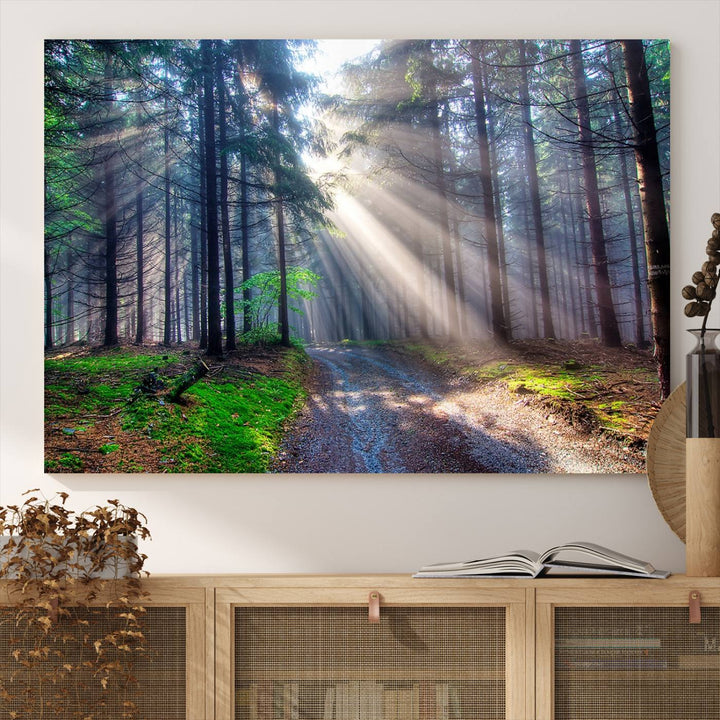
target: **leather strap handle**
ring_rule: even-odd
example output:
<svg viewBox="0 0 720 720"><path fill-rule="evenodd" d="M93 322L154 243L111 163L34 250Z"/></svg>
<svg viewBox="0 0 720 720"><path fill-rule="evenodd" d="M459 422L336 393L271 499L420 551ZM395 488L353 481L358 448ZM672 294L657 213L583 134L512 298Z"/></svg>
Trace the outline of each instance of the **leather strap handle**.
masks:
<svg viewBox="0 0 720 720"><path fill-rule="evenodd" d="M689 595L689 624L701 624L701 596L698 590L692 590Z"/></svg>
<svg viewBox="0 0 720 720"><path fill-rule="evenodd" d="M380 623L380 595L378 591L374 590L369 593L368 602L368 619L369 623Z"/></svg>

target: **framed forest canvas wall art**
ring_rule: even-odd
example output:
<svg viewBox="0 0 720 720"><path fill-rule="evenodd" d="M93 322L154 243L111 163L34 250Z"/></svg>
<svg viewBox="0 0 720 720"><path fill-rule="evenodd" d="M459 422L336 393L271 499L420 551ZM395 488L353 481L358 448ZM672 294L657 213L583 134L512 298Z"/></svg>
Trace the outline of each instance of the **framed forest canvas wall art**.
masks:
<svg viewBox="0 0 720 720"><path fill-rule="evenodd" d="M45 467L47 472L631 473L644 471L643 451L652 418L669 387L669 214L670 58L667 40L252 40L58 40L45 43Z"/></svg>

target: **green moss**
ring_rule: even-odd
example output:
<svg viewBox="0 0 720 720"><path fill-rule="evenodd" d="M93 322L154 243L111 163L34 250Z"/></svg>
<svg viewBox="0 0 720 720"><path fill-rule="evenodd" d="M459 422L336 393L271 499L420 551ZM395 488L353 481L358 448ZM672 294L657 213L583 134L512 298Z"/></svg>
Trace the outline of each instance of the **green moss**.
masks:
<svg viewBox="0 0 720 720"><path fill-rule="evenodd" d="M47 358L45 362L45 369L50 372L71 373L78 373L84 376L102 374L121 375L130 371L138 371L147 372L154 369L161 369L177 361L179 356L175 353L168 353L163 355L151 354L139 354L129 353L121 348L106 351L102 354L77 357L69 357Z"/></svg>
<svg viewBox="0 0 720 720"><path fill-rule="evenodd" d="M597 374L591 370L579 372L572 370L561 369L555 366L540 365L536 366L519 365L513 367L511 371L504 379L510 391L517 392L523 388L527 391L553 398L558 398L571 400L591 382L597 379Z"/></svg>
<svg viewBox="0 0 720 720"><path fill-rule="evenodd" d="M346 339L341 340L340 344L347 347L377 347L386 346L392 344L391 341L385 340L353 340L345 338Z"/></svg>
<svg viewBox="0 0 720 720"><path fill-rule="evenodd" d="M77 472L83 470L83 462L81 458L69 452L65 452L56 459L50 459L45 461L45 470L48 472Z"/></svg>
<svg viewBox="0 0 720 720"><path fill-rule="evenodd" d="M136 462L132 461L127 461L120 459L117 465L117 469L119 472L134 473L145 472L144 467L140 464Z"/></svg>
<svg viewBox="0 0 720 720"><path fill-rule="evenodd" d="M153 370L159 371L178 361L177 354L159 355L141 355L124 352L119 349L104 355L46 359L45 368L47 383L45 394L45 419L105 414L128 400L144 375Z"/></svg>
<svg viewBox="0 0 720 720"><path fill-rule="evenodd" d="M626 401L618 400L602 403L592 398L597 395L596 386L604 381L603 370L600 366L588 366L569 358L558 364L547 363L532 365L507 359L493 360L479 364L461 348L447 349L421 343L405 345L407 349L436 366L447 366L460 375L479 383L502 382L511 392L532 395L554 402L569 404L578 402L583 404L597 419L602 426L617 431L628 431L632 429L629 422L623 418ZM657 380L653 373L641 367L639 372L648 383Z"/></svg>
<svg viewBox="0 0 720 720"><path fill-rule="evenodd" d="M285 425L306 397L301 383L310 361L302 349L294 347L282 350L278 359L283 377L268 377L258 374L231 381L206 378L190 388L184 395L182 404L169 403L162 395L152 396L134 395L134 391L144 373L160 368L158 355L127 355L114 351L110 358L98 357L48 361L52 370L52 383L46 387L46 418L72 418L106 414L119 408L118 419L123 430L141 434L160 454L160 465L169 472L265 472L277 451ZM81 459L68 455L49 462L48 470L81 469ZM143 471L142 466L118 459L118 470L128 472ZM102 454L109 455L120 450L121 440L98 448ZM168 356L164 366L178 359Z"/></svg>
<svg viewBox="0 0 720 720"><path fill-rule="evenodd" d="M438 366L443 366L449 364L452 356L447 352L439 347L420 343L408 343L404 347L410 351L421 356L428 363Z"/></svg>

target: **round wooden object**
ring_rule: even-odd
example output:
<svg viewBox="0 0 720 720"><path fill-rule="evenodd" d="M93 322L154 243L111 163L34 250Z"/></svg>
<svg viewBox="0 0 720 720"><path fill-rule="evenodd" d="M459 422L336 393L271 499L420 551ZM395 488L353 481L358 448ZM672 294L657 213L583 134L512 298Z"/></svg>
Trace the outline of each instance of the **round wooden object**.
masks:
<svg viewBox="0 0 720 720"><path fill-rule="evenodd" d="M647 471L650 488L656 503L662 515L671 528L682 541L686 542L686 487L685 483L686 461L686 387L684 382L674 390L660 408L649 434L647 446Z"/></svg>

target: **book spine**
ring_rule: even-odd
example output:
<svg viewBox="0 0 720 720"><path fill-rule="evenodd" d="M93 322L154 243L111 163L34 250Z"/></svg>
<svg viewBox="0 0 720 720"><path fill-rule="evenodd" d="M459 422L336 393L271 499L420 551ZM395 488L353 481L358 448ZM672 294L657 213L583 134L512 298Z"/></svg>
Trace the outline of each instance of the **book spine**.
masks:
<svg viewBox="0 0 720 720"><path fill-rule="evenodd" d="M299 684L295 682L284 684L282 689L283 691L283 716L284 720L299 720Z"/></svg>
<svg viewBox="0 0 720 720"><path fill-rule="evenodd" d="M419 707L419 716L420 720L436 720L436 692L434 683L427 681L423 681L418 684L418 689L419 699L418 703Z"/></svg>
<svg viewBox="0 0 720 720"><path fill-rule="evenodd" d="M560 638L556 640L555 648L559 650L564 649L599 649L603 648L616 649L656 649L661 647L661 640L658 638L598 638L575 637L571 638Z"/></svg>
<svg viewBox="0 0 720 720"><path fill-rule="evenodd" d="M408 688L397 689L397 713L398 720L412 720L412 690Z"/></svg>
<svg viewBox="0 0 720 720"><path fill-rule="evenodd" d="M274 718L273 697L273 686L272 682L266 681L256 683L256 698L257 720L271 720Z"/></svg>
<svg viewBox="0 0 720 720"><path fill-rule="evenodd" d="M668 660L664 659L640 657L623 657L613 658L607 657L602 659L570 659L563 662L558 669L567 671L578 670L666 670L669 666Z"/></svg>
<svg viewBox="0 0 720 720"><path fill-rule="evenodd" d="M332 686L327 688L325 696L323 720L334 720L337 716L335 713L335 700L336 688Z"/></svg>
<svg viewBox="0 0 720 720"><path fill-rule="evenodd" d="M437 720L449 720L450 716L449 701L449 687L448 683L437 683L435 688L436 698L435 707Z"/></svg>
<svg viewBox="0 0 720 720"><path fill-rule="evenodd" d="M397 690L393 688L384 688L382 697L383 705L383 720L398 720L398 701Z"/></svg>
<svg viewBox="0 0 720 720"><path fill-rule="evenodd" d="M720 670L720 654L714 654L708 653L706 654L701 654L681 655L677 656L677 668L683 670Z"/></svg>

